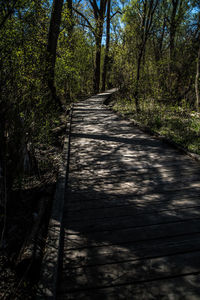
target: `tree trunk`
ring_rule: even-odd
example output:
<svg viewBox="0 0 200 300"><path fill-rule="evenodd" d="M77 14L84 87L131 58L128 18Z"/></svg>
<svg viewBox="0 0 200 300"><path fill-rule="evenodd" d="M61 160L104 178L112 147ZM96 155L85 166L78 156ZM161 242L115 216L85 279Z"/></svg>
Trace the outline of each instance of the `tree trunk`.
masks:
<svg viewBox="0 0 200 300"><path fill-rule="evenodd" d="M95 21L95 27L93 27L87 18L82 13L75 9L74 10L86 21L88 26L92 31L94 35L96 44L95 57L94 75L93 80L93 87L94 93L98 93L99 91L100 84L101 64L101 45L103 32L104 18L106 10L108 0L101 0L97 2L96 0L90 0L87 2L89 2L93 10L93 14Z"/></svg>
<svg viewBox="0 0 200 300"><path fill-rule="evenodd" d="M175 38L177 26L176 18L178 6L180 0L172 0L172 10L170 22L170 34L169 32L170 38L169 44L170 54L170 71L171 73L171 68L173 63L174 57L174 48Z"/></svg>
<svg viewBox="0 0 200 300"><path fill-rule="evenodd" d="M153 0L149 1L145 0L143 3L143 16L141 24L141 42L138 47L137 69L136 74L136 81L134 95L137 113L141 112L140 106L138 94L139 94L139 84L140 78L141 66L142 58L145 59L144 54L145 56L145 51L146 43L148 39L152 25L153 18L155 11L156 8L158 4L158 0Z"/></svg>
<svg viewBox="0 0 200 300"><path fill-rule="evenodd" d="M102 37L102 33L100 33L96 38L96 52L95 63L94 80L94 92L97 93L99 92L100 81L101 65L101 45Z"/></svg>
<svg viewBox="0 0 200 300"><path fill-rule="evenodd" d="M195 81L195 85L196 101L196 109L198 113L199 111L200 96L199 94L199 77L200 69L199 71L200 67L200 45L199 47L197 61L196 76Z"/></svg>
<svg viewBox="0 0 200 300"><path fill-rule="evenodd" d="M90 1L91 5L92 5L95 19L96 26L94 36L95 34L96 48L96 52L94 76L94 82L93 84L94 92L97 93L99 92L100 83L101 65L101 46L103 31L104 18L107 4L107 0L102 0L100 1L100 5L99 9L96 1Z"/></svg>
<svg viewBox="0 0 200 300"><path fill-rule="evenodd" d="M141 64L143 53L143 49L141 49L141 50L138 57L137 64L136 82L135 90L134 94L135 100L136 110L138 114L141 110L140 109L139 96L138 98L139 88L140 74Z"/></svg>
<svg viewBox="0 0 200 300"><path fill-rule="evenodd" d="M60 100L57 95L56 91L55 82L55 71L56 55L57 43L59 35L61 19L61 16L63 4L63 0L54 0L53 3L51 17L49 31L48 35L47 56L47 70L48 86L50 90L53 100L60 106L62 105L61 104Z"/></svg>
<svg viewBox="0 0 200 300"><path fill-rule="evenodd" d="M108 0L107 9L107 18L106 35L106 45L105 54L104 63L102 79L102 91L105 91L106 80L107 74L107 68L109 60L109 54L110 38L110 14L111 0Z"/></svg>

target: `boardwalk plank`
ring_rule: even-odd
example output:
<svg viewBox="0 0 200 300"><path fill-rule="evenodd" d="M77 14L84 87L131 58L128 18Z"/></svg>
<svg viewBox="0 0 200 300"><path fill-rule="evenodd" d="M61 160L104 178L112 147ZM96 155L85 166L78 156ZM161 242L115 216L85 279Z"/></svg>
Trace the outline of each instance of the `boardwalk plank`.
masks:
<svg viewBox="0 0 200 300"><path fill-rule="evenodd" d="M111 264L82 267L72 269L68 268L64 269L63 274L63 279L69 283L63 286L63 290L67 291L71 291L79 289L83 289L91 287L94 288L116 286L124 284L128 284L136 282L140 282L158 279L173 276L188 274L200 272L200 262L199 258L200 254L200 250L189 253L172 255L170 255L156 258L152 258L140 260L130 261L128 262Z"/></svg>
<svg viewBox="0 0 200 300"><path fill-rule="evenodd" d="M135 208L142 209L152 209L161 206L164 208L168 207L171 205L174 207L179 207L183 205L199 206L200 193L192 190L185 190L187 191L176 193L149 193L142 195L128 194L127 196L125 193L119 196L115 194L95 193L97 194L86 192L88 193L73 192L68 198L69 202L66 203L66 208L69 212L80 211L84 211L88 210L92 210L101 209L122 207L126 208L135 206Z"/></svg>
<svg viewBox="0 0 200 300"><path fill-rule="evenodd" d="M132 242L125 244L118 244L114 245L91 248L92 247L70 250L66 250L65 254L64 263L65 268L76 268L82 266L92 266L126 261L141 260L145 258L152 257L165 256L165 255L189 252L193 249L194 250L200 250L200 233L195 233L197 234L192 234L168 237L155 240L146 241Z"/></svg>
<svg viewBox="0 0 200 300"><path fill-rule="evenodd" d="M181 210L193 209L197 208L197 211L200 207L200 206L197 206L199 202L199 197L196 200L197 204L195 207L195 199L191 199L194 201L188 202L178 201L174 204L169 201L169 203L165 203L165 207L161 201L161 203L157 203L157 205L153 204L144 211L145 201L143 201L143 206L139 201L132 205L128 205L114 206L105 208L89 209L84 209L76 211L68 211L68 219L71 223L74 222L82 222L91 220L91 223L95 221L96 224L102 220L103 221L107 219L118 218L126 217L126 216L130 217L130 216L147 214L156 213L161 213L166 211L170 211L175 212Z"/></svg>
<svg viewBox="0 0 200 300"><path fill-rule="evenodd" d="M122 217L118 216L116 218L113 216L107 219L103 218L98 219L96 218L83 220L82 218L74 222L69 218L68 218L66 226L69 228L72 226L73 230L82 232L86 233L91 232L95 232L108 230L110 231L123 228L146 226L154 224L163 224L172 222L176 222L179 220L191 220L200 219L200 207L197 207L193 209L186 209L172 210L160 211L156 213L141 213L139 214L135 213L131 215L127 215Z"/></svg>
<svg viewBox="0 0 200 300"><path fill-rule="evenodd" d="M98 289L91 289L80 291L75 291L71 293L60 293L57 298L60 300L80 299L78 300L93 300L95 294L95 299L100 300L104 299L109 300L125 300L129 299L140 300L153 300L157 299L168 300L198 300L199 298L200 290L199 286L200 276L199 274L195 275L190 275L175 277L174 278L160 279L158 283L158 281L151 281L143 283L134 283L125 285L106 288Z"/></svg>
<svg viewBox="0 0 200 300"><path fill-rule="evenodd" d="M199 219L195 220L190 220L178 221L173 223L163 224L158 224L145 226L125 228L109 231L111 230L95 232L87 233L82 232L73 230L73 227L65 230L65 241L67 249L73 249L85 247L90 247L107 245L137 242L146 240L147 241L154 239L159 239L165 237L188 234L199 233L200 231L200 220Z"/></svg>

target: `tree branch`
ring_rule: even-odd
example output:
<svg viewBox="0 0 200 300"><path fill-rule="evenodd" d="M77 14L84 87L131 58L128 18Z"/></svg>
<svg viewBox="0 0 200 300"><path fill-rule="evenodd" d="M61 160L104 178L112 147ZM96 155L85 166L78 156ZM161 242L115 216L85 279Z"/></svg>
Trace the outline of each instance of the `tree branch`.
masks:
<svg viewBox="0 0 200 300"><path fill-rule="evenodd" d="M101 15L104 16L105 14L107 4L107 0L101 0L101 8L100 6L101 11Z"/></svg>
<svg viewBox="0 0 200 300"><path fill-rule="evenodd" d="M122 12L119 10L118 10L110 17L110 21L117 13L118 15L118 13L122 15Z"/></svg>
<svg viewBox="0 0 200 300"><path fill-rule="evenodd" d="M73 6L73 10L84 19L87 23L89 28L90 28L93 33L94 34L95 34L95 30L89 21L85 16L84 14L83 14L75 8Z"/></svg>
<svg viewBox="0 0 200 300"><path fill-rule="evenodd" d="M100 11L96 2L96 1L89 0L90 3L93 9L94 15L96 20L97 18L98 20L98 17L100 13Z"/></svg>

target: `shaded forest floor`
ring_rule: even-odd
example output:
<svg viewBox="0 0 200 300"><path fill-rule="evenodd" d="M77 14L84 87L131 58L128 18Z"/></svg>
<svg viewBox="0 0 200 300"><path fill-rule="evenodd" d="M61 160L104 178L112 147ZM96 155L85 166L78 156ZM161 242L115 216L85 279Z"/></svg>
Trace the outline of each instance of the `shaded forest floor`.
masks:
<svg viewBox="0 0 200 300"><path fill-rule="evenodd" d="M0 299L32 299L39 271L38 272L38 265L36 269L30 267L29 262L21 265L21 256L23 256L23 249L30 236L39 215L39 210L44 200L46 204L42 225L44 228L43 233L45 234L48 225L48 221L55 189L58 168L61 157L64 137L66 130L66 116L63 115L57 125L52 129L49 143L39 144L35 149L35 157L38 167L36 171L17 180L8 195L6 216L5 220L5 210L0 217L0 230L1 234L5 228L3 239L3 246L0 250Z"/></svg>
<svg viewBox="0 0 200 300"><path fill-rule="evenodd" d="M132 102L127 100L123 95L118 92L117 94L113 95L109 102L109 106L116 112L120 113L124 117L137 122L143 126L147 127L154 132L159 134L171 140L185 149L189 151L200 155L200 114L193 111L184 103L172 105L163 101L157 102L149 99L141 101L141 112L137 113L135 109L135 104Z"/></svg>

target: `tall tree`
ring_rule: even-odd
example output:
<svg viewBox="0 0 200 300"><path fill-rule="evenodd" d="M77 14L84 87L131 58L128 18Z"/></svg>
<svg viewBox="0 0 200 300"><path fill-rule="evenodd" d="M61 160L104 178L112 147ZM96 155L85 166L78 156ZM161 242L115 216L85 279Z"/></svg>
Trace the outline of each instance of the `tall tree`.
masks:
<svg viewBox="0 0 200 300"><path fill-rule="evenodd" d="M196 109L198 113L199 111L200 96L199 94L199 82L200 66L200 33L198 37L198 42L199 46L197 59L196 70L195 85L196 101Z"/></svg>
<svg viewBox="0 0 200 300"><path fill-rule="evenodd" d="M145 51L146 44L152 27L152 24L155 11L158 4L158 0L146 0L144 1L140 1L143 3L139 3L139 12L142 11L141 19L139 27L140 36L140 40L138 44L137 64L136 77L135 89L134 94L137 112L141 111L140 110L139 97L138 92L139 94L139 86L141 67L142 59L144 55Z"/></svg>
<svg viewBox="0 0 200 300"><path fill-rule="evenodd" d="M100 7L98 7L96 0L92 1L90 0L90 2L92 6L95 19L95 32L96 50L95 61L94 80L94 92L97 93L99 92L100 84L101 60L101 48L103 31L104 19L106 8L107 0L101 0L100 3Z"/></svg>
<svg viewBox="0 0 200 300"><path fill-rule="evenodd" d="M94 72L93 89L95 93L99 93L100 83L101 62L101 52L102 42L103 30L105 14L107 6L107 0L102 0L98 1L94 0L89 0L90 6L91 4L92 14L92 22L90 22L89 17L85 16L87 15L74 8L75 12L79 14L84 21L86 21L87 25L90 29L94 36L95 40L95 63ZM91 24L94 23L94 26Z"/></svg>
<svg viewBox="0 0 200 300"><path fill-rule="evenodd" d="M175 50L175 39L177 31L178 26L181 22L183 17L182 15L182 11L184 2L184 0L171 0L171 14L169 17L169 44L170 56L170 60L172 61L174 60Z"/></svg>
<svg viewBox="0 0 200 300"><path fill-rule="evenodd" d="M61 103L59 97L57 96L55 84L55 71L56 55L57 43L59 35L60 30L61 18L63 4L63 0L54 0L53 2L51 16L49 30L48 34L47 55L47 72L48 84L53 100L61 107Z"/></svg>
<svg viewBox="0 0 200 300"><path fill-rule="evenodd" d="M110 39L110 14L111 4L111 0L108 0L107 9L106 29L106 44L105 53L104 62L102 78L102 89L104 92L106 83L107 69L109 59L109 55Z"/></svg>

